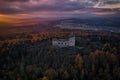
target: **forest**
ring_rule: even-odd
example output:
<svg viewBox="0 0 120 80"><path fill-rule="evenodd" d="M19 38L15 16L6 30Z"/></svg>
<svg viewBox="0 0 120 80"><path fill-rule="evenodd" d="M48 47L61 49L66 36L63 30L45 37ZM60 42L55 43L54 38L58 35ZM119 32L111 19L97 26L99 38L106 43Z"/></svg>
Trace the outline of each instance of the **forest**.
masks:
<svg viewBox="0 0 120 80"><path fill-rule="evenodd" d="M74 47L69 47L61 48L52 46L51 42L53 37L54 38L60 38L67 37L70 33L71 35L71 31L65 31L61 32L37 32L14 34L6 36L0 36L0 80L120 80L120 35L119 33L105 32L85 31L73 31L76 37L76 46Z"/></svg>

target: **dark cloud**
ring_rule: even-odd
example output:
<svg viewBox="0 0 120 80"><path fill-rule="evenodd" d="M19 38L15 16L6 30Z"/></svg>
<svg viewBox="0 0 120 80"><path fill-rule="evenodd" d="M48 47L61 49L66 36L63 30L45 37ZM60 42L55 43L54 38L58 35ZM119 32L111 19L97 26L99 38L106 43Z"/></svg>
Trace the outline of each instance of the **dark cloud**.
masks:
<svg viewBox="0 0 120 80"><path fill-rule="evenodd" d="M120 0L115 0L117 1L112 0L114 1L106 1L105 4L116 4L120 3Z"/></svg>
<svg viewBox="0 0 120 80"><path fill-rule="evenodd" d="M30 0L0 0L0 2L25 2Z"/></svg>
<svg viewBox="0 0 120 80"><path fill-rule="evenodd" d="M103 9L94 8L94 5L98 4L97 6L101 5L97 3L102 3L102 5L106 5L107 4L111 5L112 4L116 4L120 3L120 0L33 0L31 3L30 0L0 0L0 13L12 14L17 13L28 13L38 11L60 11L58 12L62 11L66 11L64 12L71 11L80 10L95 11L99 12L106 11L113 11L110 8L106 9L107 8Z"/></svg>
<svg viewBox="0 0 120 80"><path fill-rule="evenodd" d="M5 8L0 9L0 13L5 14L12 14L23 13L25 11L21 10L17 10L19 9L5 7Z"/></svg>
<svg viewBox="0 0 120 80"><path fill-rule="evenodd" d="M39 11L70 11L77 10L85 8L86 7L82 4L74 2L75 3L68 2L60 3L62 2L57 2L53 5L54 4L49 5L45 4L38 5L30 6L25 5L23 6L22 7L27 10L37 11L41 10Z"/></svg>

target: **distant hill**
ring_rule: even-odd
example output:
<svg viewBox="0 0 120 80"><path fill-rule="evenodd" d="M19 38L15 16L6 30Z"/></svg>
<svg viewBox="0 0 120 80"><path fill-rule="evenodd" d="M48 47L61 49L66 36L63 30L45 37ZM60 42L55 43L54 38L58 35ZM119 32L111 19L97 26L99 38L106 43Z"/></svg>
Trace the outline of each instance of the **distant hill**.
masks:
<svg viewBox="0 0 120 80"><path fill-rule="evenodd" d="M76 24L80 23L89 25L94 26L105 26L116 27L120 27L120 17L95 17L91 18L75 18L65 19L59 20L59 22L63 21L61 22L66 21L66 22L69 21L67 22L78 23Z"/></svg>
<svg viewBox="0 0 120 80"><path fill-rule="evenodd" d="M95 31L96 29L100 30L111 31L116 32L120 32L120 17L118 16L113 16L107 17L109 16L105 17L107 16L103 17L96 17L82 18L75 18L63 19L56 21L55 20L56 25L61 25L62 27L63 23L64 25L65 23L64 28L66 24L71 23L71 25L70 24L66 26L70 26L73 24L72 28L74 28L75 27L76 29L76 25L81 25L79 24L83 25L87 25L89 27L86 27L92 29L96 28ZM82 26L77 26L77 27L81 27Z"/></svg>

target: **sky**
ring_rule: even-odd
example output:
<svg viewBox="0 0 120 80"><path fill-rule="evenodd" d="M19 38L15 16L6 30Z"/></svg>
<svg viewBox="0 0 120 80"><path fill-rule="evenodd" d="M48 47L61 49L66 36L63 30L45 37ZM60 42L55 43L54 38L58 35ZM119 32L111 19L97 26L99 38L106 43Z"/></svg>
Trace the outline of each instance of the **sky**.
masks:
<svg viewBox="0 0 120 80"><path fill-rule="evenodd" d="M18 23L22 22L19 20L23 19L27 19L40 18L46 18L63 17L72 17L80 15L85 15L87 16L96 15L100 16L105 15L116 15L120 14L120 0L0 0L0 22L5 24L10 23L14 23L14 22Z"/></svg>

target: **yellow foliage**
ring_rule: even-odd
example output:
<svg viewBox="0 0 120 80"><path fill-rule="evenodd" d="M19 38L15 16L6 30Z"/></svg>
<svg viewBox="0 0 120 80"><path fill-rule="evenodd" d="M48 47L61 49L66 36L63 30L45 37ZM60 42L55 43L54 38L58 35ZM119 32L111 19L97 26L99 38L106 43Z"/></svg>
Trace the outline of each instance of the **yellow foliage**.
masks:
<svg viewBox="0 0 120 80"><path fill-rule="evenodd" d="M43 80L47 80L49 79L45 76L41 79Z"/></svg>
<svg viewBox="0 0 120 80"><path fill-rule="evenodd" d="M101 52L97 49L95 52L95 54L97 57L100 53Z"/></svg>
<svg viewBox="0 0 120 80"><path fill-rule="evenodd" d="M117 56L115 54L111 54L111 58L112 62L115 62L117 60Z"/></svg>
<svg viewBox="0 0 120 80"><path fill-rule="evenodd" d="M83 65L83 60L82 56L79 55L81 54L77 54L76 58L75 59L75 64L81 69Z"/></svg>

